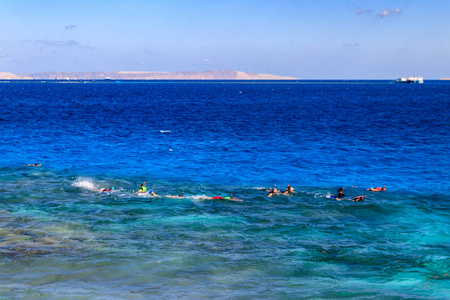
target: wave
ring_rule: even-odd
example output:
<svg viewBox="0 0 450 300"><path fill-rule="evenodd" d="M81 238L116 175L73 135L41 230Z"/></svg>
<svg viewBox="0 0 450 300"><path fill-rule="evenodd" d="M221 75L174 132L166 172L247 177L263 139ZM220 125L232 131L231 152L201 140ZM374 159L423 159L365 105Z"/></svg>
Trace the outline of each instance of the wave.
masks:
<svg viewBox="0 0 450 300"><path fill-rule="evenodd" d="M94 180L90 178L78 177L72 184L72 186L77 187L88 190L93 191L97 191L101 188L94 182Z"/></svg>

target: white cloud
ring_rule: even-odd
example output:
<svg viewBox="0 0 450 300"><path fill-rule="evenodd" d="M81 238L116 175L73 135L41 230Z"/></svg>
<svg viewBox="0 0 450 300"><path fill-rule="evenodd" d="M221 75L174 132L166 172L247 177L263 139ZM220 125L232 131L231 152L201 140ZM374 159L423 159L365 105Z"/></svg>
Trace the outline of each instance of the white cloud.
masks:
<svg viewBox="0 0 450 300"><path fill-rule="evenodd" d="M81 44L73 40L62 41L54 40L36 40L35 43L55 47L79 47L83 49L94 49L94 48L87 45Z"/></svg>
<svg viewBox="0 0 450 300"><path fill-rule="evenodd" d="M384 9L377 14L378 17L382 18L390 16L395 15L401 14L402 12L400 8L397 8L393 10L391 9ZM354 9L355 14L359 15L364 14L372 14L374 10L370 9L364 9L360 7L358 7Z"/></svg>
<svg viewBox="0 0 450 300"><path fill-rule="evenodd" d="M359 46L359 43L357 43L353 41L345 44L343 45L345 46L347 46L351 47L355 46Z"/></svg>
<svg viewBox="0 0 450 300"><path fill-rule="evenodd" d="M65 30L73 30L78 27L76 26L78 25L67 25L66 27L65 25Z"/></svg>
<svg viewBox="0 0 450 300"><path fill-rule="evenodd" d="M382 18L394 15L401 14L401 9L398 8L394 10L389 9L385 9L378 13L378 17Z"/></svg>
<svg viewBox="0 0 450 300"><path fill-rule="evenodd" d="M0 54L0 63L2 63L12 60L12 56L1 53Z"/></svg>
<svg viewBox="0 0 450 300"><path fill-rule="evenodd" d="M363 9L360 7L354 9L355 13L359 15L360 14L369 13L369 14L373 12L373 10L371 9Z"/></svg>

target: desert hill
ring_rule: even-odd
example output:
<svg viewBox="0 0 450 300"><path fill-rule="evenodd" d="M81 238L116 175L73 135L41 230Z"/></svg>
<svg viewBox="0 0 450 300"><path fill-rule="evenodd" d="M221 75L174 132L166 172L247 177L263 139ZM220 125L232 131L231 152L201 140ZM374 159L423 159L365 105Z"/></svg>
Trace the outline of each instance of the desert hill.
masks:
<svg viewBox="0 0 450 300"><path fill-rule="evenodd" d="M191 71L169 72L135 72L131 71L111 72L46 72L36 73L14 74L6 72L0 72L0 79L15 80L21 79L24 80L81 80L103 80L107 79L116 80L284 80L297 79L297 78L267 74L249 73L238 71L218 70L216 71L209 71L201 72Z"/></svg>

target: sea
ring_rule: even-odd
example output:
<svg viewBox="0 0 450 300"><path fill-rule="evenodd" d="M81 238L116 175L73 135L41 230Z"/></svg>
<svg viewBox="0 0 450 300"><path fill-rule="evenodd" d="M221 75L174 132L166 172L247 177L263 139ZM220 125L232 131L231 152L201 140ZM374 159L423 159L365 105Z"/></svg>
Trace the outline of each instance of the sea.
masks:
<svg viewBox="0 0 450 300"><path fill-rule="evenodd" d="M0 299L450 299L450 82L429 80L421 84L398 84L388 81L0 81ZM268 197L269 190L275 186L283 192L289 184L295 193ZM135 193L143 182L156 195ZM331 198L343 186L345 197L342 201ZM367 188L384 186L387 191L373 192ZM366 196L364 201L350 201L358 195ZM212 197L232 197L239 201ZM100 192L113 186L113 192Z"/></svg>

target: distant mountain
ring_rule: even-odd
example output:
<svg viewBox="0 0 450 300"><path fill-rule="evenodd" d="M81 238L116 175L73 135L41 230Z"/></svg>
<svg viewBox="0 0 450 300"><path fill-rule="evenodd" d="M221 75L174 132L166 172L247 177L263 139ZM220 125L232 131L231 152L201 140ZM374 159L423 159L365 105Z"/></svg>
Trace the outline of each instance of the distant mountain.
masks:
<svg viewBox="0 0 450 300"><path fill-rule="evenodd" d="M135 72L131 71L111 72L48 72L21 74L14 74L6 72L0 72L0 79L15 80L21 79L28 80L67 80L103 80L107 79L116 80L196 80L281 80L298 79L296 78L283 76L279 76L267 74L249 73L237 71L221 70L216 71L197 72L193 71L167 72Z"/></svg>

